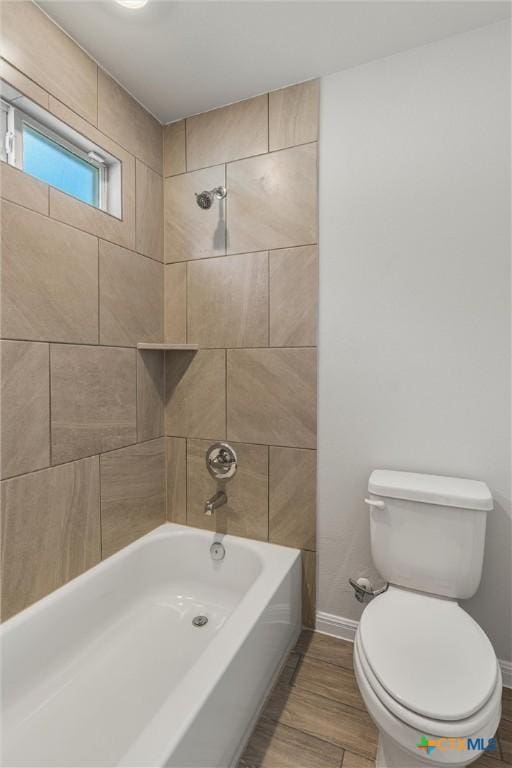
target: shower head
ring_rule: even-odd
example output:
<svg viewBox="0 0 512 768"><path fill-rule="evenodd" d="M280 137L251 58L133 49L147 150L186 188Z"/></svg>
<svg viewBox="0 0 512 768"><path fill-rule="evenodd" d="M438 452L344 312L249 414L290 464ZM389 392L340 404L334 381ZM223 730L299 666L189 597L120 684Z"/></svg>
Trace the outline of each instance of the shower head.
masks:
<svg viewBox="0 0 512 768"><path fill-rule="evenodd" d="M215 198L222 199L226 197L227 192L225 187L220 186L208 191L205 190L199 193L195 193L197 203L200 208L206 210L210 209L213 203Z"/></svg>

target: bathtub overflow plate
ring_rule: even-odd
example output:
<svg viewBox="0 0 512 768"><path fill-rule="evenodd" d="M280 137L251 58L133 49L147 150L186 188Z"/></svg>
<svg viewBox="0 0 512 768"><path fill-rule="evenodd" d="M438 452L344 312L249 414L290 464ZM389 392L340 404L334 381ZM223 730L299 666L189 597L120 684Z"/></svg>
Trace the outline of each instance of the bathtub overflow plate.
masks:
<svg viewBox="0 0 512 768"><path fill-rule="evenodd" d="M222 543L218 542L214 542L210 548L210 552L212 559L216 561L223 560L225 556L225 549Z"/></svg>
<svg viewBox="0 0 512 768"><path fill-rule="evenodd" d="M193 626L197 627L201 627L206 625L208 623L208 619L206 616L202 615L197 615L199 616L194 617L192 621Z"/></svg>

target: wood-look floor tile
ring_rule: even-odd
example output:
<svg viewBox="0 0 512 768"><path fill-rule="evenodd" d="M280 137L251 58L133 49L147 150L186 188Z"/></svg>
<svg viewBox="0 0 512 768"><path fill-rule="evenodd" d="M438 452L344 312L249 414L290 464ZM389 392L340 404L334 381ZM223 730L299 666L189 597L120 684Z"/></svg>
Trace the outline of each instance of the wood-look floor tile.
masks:
<svg viewBox="0 0 512 768"><path fill-rule="evenodd" d="M343 750L339 747L290 727L262 718L258 724L243 755L238 768L339 768L343 755Z"/></svg>
<svg viewBox="0 0 512 768"><path fill-rule="evenodd" d="M474 768L508 768L510 765L510 763L506 763L500 760L497 756L491 758L491 753L486 753L477 760L471 764Z"/></svg>
<svg viewBox="0 0 512 768"><path fill-rule="evenodd" d="M504 763L512 764L512 721L506 719L502 719L497 732L501 753L501 757Z"/></svg>
<svg viewBox="0 0 512 768"><path fill-rule="evenodd" d="M342 768L375 768L375 763L372 761L357 754L345 751L343 757Z"/></svg>
<svg viewBox="0 0 512 768"><path fill-rule="evenodd" d="M300 654L292 651L289 655L280 677L279 680L279 684L289 685L292 681L296 670L298 665L301 658Z"/></svg>
<svg viewBox="0 0 512 768"><path fill-rule="evenodd" d="M502 699L502 717L508 720L512 720L512 688L503 688Z"/></svg>
<svg viewBox="0 0 512 768"><path fill-rule="evenodd" d="M302 550L302 620L303 626L312 628L315 626L316 608L316 553L310 551Z"/></svg>
<svg viewBox="0 0 512 768"><path fill-rule="evenodd" d="M294 727L308 734L328 741L341 747L374 760L377 744L377 731L368 714L325 697L295 687L289 688L278 686L271 696L264 711L264 716L285 725Z"/></svg>
<svg viewBox="0 0 512 768"><path fill-rule="evenodd" d="M487 751L484 753L484 757L485 757L490 761L492 761L493 768L500 768L501 764L501 750L499 740L497 740L497 748L493 750Z"/></svg>
<svg viewBox="0 0 512 768"><path fill-rule="evenodd" d="M304 630L301 635L295 648L296 651L309 657L318 659L353 670L353 644L349 642L334 637L309 630Z"/></svg>
<svg viewBox="0 0 512 768"><path fill-rule="evenodd" d="M303 657L298 666L293 682L294 686L332 699L356 708L365 711L365 706L362 699L352 670L312 658Z"/></svg>
<svg viewBox="0 0 512 768"><path fill-rule="evenodd" d="M315 766L320 758L319 768L330 766L328 754L322 751L326 748L340 749L342 756L341 768L373 768L378 735L360 697L352 668L353 643L305 629L288 658L278 682L245 752L240 763L240 768L285 768L289 766ZM512 721L508 719L512 697L511 689L503 689L503 717L498 730L499 747L496 752L485 753L474 764L476 768L503 768L512 766ZM295 737L290 743L289 737Z"/></svg>

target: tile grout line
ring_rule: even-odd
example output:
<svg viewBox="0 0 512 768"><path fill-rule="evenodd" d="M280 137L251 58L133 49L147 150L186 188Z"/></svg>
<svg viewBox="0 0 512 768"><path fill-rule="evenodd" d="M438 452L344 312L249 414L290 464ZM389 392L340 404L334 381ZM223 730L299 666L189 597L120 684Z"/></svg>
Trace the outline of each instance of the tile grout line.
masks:
<svg viewBox="0 0 512 768"><path fill-rule="evenodd" d="M270 306L271 288L270 265L270 250L267 251L267 314L268 332L267 336L268 344L269 349L271 345L271 332L270 328L271 322L271 313Z"/></svg>
<svg viewBox="0 0 512 768"><path fill-rule="evenodd" d="M138 373L140 354L135 353L135 427L136 443L140 443L139 422L139 377Z"/></svg>
<svg viewBox="0 0 512 768"><path fill-rule="evenodd" d="M256 250L240 251L230 253L216 254L209 256L203 256L196 258L188 258L165 262L166 265L188 263L200 263L204 261L210 261L216 259L222 259L227 257L242 256L249 256L255 254L267 252L271 253L280 251L291 250L302 248L307 248L318 247L318 241L313 242L309 242L282 246L275 248L262 247ZM124 246L119 246L124 248L127 250L132 250ZM69 226L73 225L65 225Z"/></svg>
<svg viewBox="0 0 512 768"><path fill-rule="evenodd" d="M134 207L133 235L133 238L135 249L137 245L137 174L137 158L135 158L134 161Z"/></svg>
<svg viewBox="0 0 512 768"><path fill-rule="evenodd" d="M270 522L270 447L271 446L267 445L267 505L267 539L270 544L271 539Z"/></svg>
<svg viewBox="0 0 512 768"><path fill-rule="evenodd" d="M298 451L302 451L317 452L317 448L311 448L299 446L282 445L273 443L272 444L264 442L262 443L255 442L251 440L244 440L236 438L230 441L237 444L259 447L268 447L281 448ZM205 436L199 437L191 435L177 434L167 435L179 439L216 441L224 439L218 436ZM317 551L315 550L305 550L308 551Z"/></svg>
<svg viewBox="0 0 512 768"><path fill-rule="evenodd" d="M299 669L306 655L299 652L298 654L299 658L291 676L290 680L288 684L291 688L293 688L295 683L295 680L298 674Z"/></svg>
<svg viewBox="0 0 512 768"><path fill-rule="evenodd" d="M163 438L164 442L164 517L166 522L169 522L169 513L167 500L168 496L167 492L168 488L168 474L167 470L168 462L168 439L164 434Z"/></svg>
<svg viewBox="0 0 512 768"><path fill-rule="evenodd" d="M101 455L98 455L98 468L99 490L99 514L100 536L100 561L103 561L103 529L102 506L101 479L102 479L101 459Z"/></svg>
<svg viewBox="0 0 512 768"><path fill-rule="evenodd" d="M267 147L267 152L270 153L270 92L267 92Z"/></svg>
<svg viewBox="0 0 512 768"><path fill-rule="evenodd" d="M49 467L53 466L52 461L52 405L51 382L51 345L52 344L48 343L48 375L49 397ZM29 474L27 473L21 473L24 474Z"/></svg>
<svg viewBox="0 0 512 768"><path fill-rule="evenodd" d="M188 518L188 510L189 488L189 484L188 461L188 438L185 438L185 499L185 517L186 525L189 525Z"/></svg>
<svg viewBox="0 0 512 768"><path fill-rule="evenodd" d="M132 157L136 157L133 153L99 127L99 73L100 67L95 61L96 67L97 93L96 94L96 124L61 99L54 92L43 87L38 81L33 79L27 72L21 69L7 59L4 59L9 67L22 75L27 80L32 83L48 97L47 105L45 106L39 101L32 99L47 112L56 116L49 104L50 97L52 98L75 116L84 122L86 126L100 133L108 140L115 144ZM66 125L85 135L83 131L76 128L66 120L62 120ZM7 76L5 81L11 84ZM139 104L142 108L148 114L147 110ZM90 137L85 137L92 141Z"/></svg>
<svg viewBox="0 0 512 768"><path fill-rule="evenodd" d="M188 159L187 154L188 156L187 135L187 126L188 118L184 118L184 139L185 161L185 173L188 173ZM184 175L182 174L177 174L180 175Z"/></svg>
<svg viewBox="0 0 512 768"><path fill-rule="evenodd" d="M228 350L226 347L224 350L224 364L225 382L224 386L225 392L225 440L228 440Z"/></svg>
<svg viewBox="0 0 512 768"><path fill-rule="evenodd" d="M98 325L98 345L100 344L101 336L100 317L101 295L101 286L100 263L100 242L98 237L97 240L97 269L98 291L98 313L97 317Z"/></svg>
<svg viewBox="0 0 512 768"><path fill-rule="evenodd" d="M189 328L189 285L190 273L189 266L190 262L185 262L185 339L186 343L189 343L189 335L190 337Z"/></svg>
<svg viewBox="0 0 512 768"><path fill-rule="evenodd" d="M142 253L135 248L115 240L111 240L94 232L89 229L81 228L62 219L52 216L50 209L50 190L55 188L48 185L49 203L49 214L42 213L34 208L12 200L5 196L5 192L0 196L3 201L9 204L30 212L62 226L67 227L82 234L113 245L150 260L158 264L165 264L165 262L149 255ZM170 263L182 263L180 262L167 262ZM105 213L103 210L98 212ZM203 257L207 259L212 257Z"/></svg>
<svg viewBox="0 0 512 768"><path fill-rule="evenodd" d="M275 149L248 155L241 157L218 162L205 166L201 166L197 168L188 168L187 163L186 164L187 170L183 172L163 177L167 179L181 177L190 174L218 167L222 165L229 165L267 156L276 154L280 152L284 152L298 148L318 144L318 140L314 140L305 142ZM129 152L124 146L125 151Z"/></svg>
<svg viewBox="0 0 512 768"><path fill-rule="evenodd" d="M13 341L31 343L48 343L56 345L69 346L81 346L88 347L92 349L101 349L134 350L140 352L146 351L165 352L165 350L138 350L136 345L129 345L111 344L91 342L83 342L57 341L49 339L16 338L14 337L5 336L0 338L3 341Z"/></svg>
<svg viewBox="0 0 512 768"><path fill-rule="evenodd" d="M35 469L29 471L7 476L1 479L2 483L7 481L14 480L30 475L79 462L92 458L108 455L117 451L142 445L159 440L160 440L166 436L162 435L161 436L150 438L146 440L136 441L132 443L124 444L114 448L98 453L94 453L53 463L46 466Z"/></svg>
<svg viewBox="0 0 512 768"><path fill-rule="evenodd" d="M356 756L361 757L370 762L372 762L368 757L341 746L336 743L319 736L303 730L280 720L274 720L263 712L256 724L255 731L261 721L267 722L270 726L278 725L296 733L315 740L323 744L336 748L342 752L341 761L338 768L342 768L345 752ZM251 764L249 768L260 768L259 764ZM268 768L279 768L279 766L271 766ZM500 764L498 761L497 768L500 768Z"/></svg>
<svg viewBox="0 0 512 768"><path fill-rule="evenodd" d="M342 750L363 758L370 762L375 758L368 757L368 753L364 754L353 749L349 749L339 743L318 735L317 733L313 733L309 731L305 731L290 725L279 718L275 719L268 714L264 717L271 722L276 724L283 725L289 728L293 728L294 730L330 745ZM497 768L501 768L500 763L497 761ZM362 712L362 710L356 710L356 712Z"/></svg>

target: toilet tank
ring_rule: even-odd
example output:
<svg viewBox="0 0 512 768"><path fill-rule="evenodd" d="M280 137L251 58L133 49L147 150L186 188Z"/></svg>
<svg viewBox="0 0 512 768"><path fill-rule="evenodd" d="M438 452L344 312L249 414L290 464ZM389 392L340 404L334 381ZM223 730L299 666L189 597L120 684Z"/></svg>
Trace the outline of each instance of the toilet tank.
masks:
<svg viewBox="0 0 512 768"><path fill-rule="evenodd" d="M483 561L487 512L493 508L492 496L486 484L478 481L398 471L374 470L369 478L367 503L370 510L371 550L375 565L384 579L393 584L441 596L463 599L473 596L480 584Z"/></svg>

